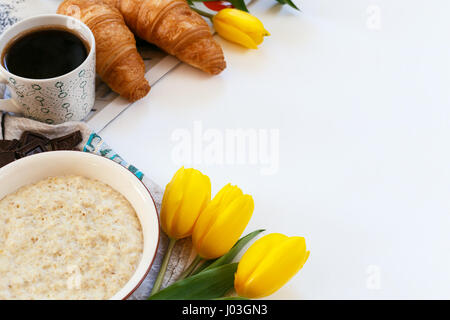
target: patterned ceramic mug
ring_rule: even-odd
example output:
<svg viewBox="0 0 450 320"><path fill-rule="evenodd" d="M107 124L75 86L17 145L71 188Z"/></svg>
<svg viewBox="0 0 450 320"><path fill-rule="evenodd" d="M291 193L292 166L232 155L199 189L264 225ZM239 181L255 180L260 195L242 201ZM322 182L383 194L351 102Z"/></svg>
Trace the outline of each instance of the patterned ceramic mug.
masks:
<svg viewBox="0 0 450 320"><path fill-rule="evenodd" d="M51 124L57 124L69 121L78 121L83 119L90 113L95 101L95 39L90 29L83 23L71 17L55 14L50 15L42 15L29 18L15 24L3 33L0 38L0 53L18 36L25 33L29 30L39 29L41 27L57 26L71 29L88 44L90 50L88 56L84 62L74 70L64 75L49 79L29 79L17 76L10 72L0 63L0 82L7 85L11 94L11 99L0 100L0 110L22 114L27 117Z"/></svg>

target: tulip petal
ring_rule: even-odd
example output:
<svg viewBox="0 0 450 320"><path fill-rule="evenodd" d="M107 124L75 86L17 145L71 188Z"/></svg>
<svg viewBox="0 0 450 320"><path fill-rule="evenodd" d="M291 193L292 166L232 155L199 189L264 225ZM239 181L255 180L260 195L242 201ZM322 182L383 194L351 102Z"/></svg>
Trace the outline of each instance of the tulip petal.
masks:
<svg viewBox="0 0 450 320"><path fill-rule="evenodd" d="M198 248L202 247L204 238L207 232L211 229L213 224L217 218L217 216L229 206L232 202L236 198L243 195L242 190L236 186L232 186L230 183L220 190L214 198L202 212L199 217L194 228L193 235L193 241L194 245Z"/></svg>
<svg viewBox="0 0 450 320"><path fill-rule="evenodd" d="M289 238L283 234L277 233L271 233L259 239L253 243L251 247L247 250L240 260L237 275L236 273L235 285L237 293L242 296L246 296L245 293L245 288L246 282L250 277L258 266L262 263L266 256L272 250L275 248L275 244L281 243Z"/></svg>
<svg viewBox="0 0 450 320"><path fill-rule="evenodd" d="M263 23L259 19L252 15L246 12L239 10L228 8L229 9L224 9L219 12L214 19L217 19L222 22L228 25L234 26L242 32L246 34L258 45L263 42L263 37L270 35L264 27Z"/></svg>
<svg viewBox="0 0 450 320"><path fill-rule="evenodd" d="M265 31L264 25L259 19L252 15L248 13L241 10L232 9L231 8L221 10L216 16L215 19L218 19L223 22L230 25L239 26L240 30L246 33L254 33L262 31Z"/></svg>
<svg viewBox="0 0 450 320"><path fill-rule="evenodd" d="M200 214L211 199L211 186L209 178L196 170L188 169L187 179L184 182L183 200L179 208L176 219L172 220L172 229L175 234L177 239L185 238L191 235L194 226Z"/></svg>
<svg viewBox="0 0 450 320"><path fill-rule="evenodd" d="M170 183L167 186L163 198L161 213L161 228L173 239L180 239L189 236L200 213L211 199L211 184L209 178L198 171L194 169L187 169L181 168L174 176Z"/></svg>
<svg viewBox="0 0 450 320"><path fill-rule="evenodd" d="M182 166L175 174L172 179L166 187L163 198L162 202L160 218L161 218L161 227L165 233L172 237L172 233L171 230L173 222L174 217L180 206L183 198L183 189L177 187L183 179L185 170Z"/></svg>
<svg viewBox="0 0 450 320"><path fill-rule="evenodd" d="M247 279L243 289L243 296L250 298L259 298L267 296L274 293L292 278L303 266L309 254L306 250L306 245L304 237L292 237L286 239L280 243L273 243L274 248L267 253L261 262Z"/></svg>
<svg viewBox="0 0 450 320"><path fill-rule="evenodd" d="M217 210L218 204L214 204L211 202L202 212L199 217L194 227L192 238L192 242L196 248L200 248L203 242L204 235L206 234L207 230L209 230L214 220L216 215L219 211Z"/></svg>
<svg viewBox="0 0 450 320"><path fill-rule="evenodd" d="M242 191L239 187L229 184L225 186L225 187L221 189L214 199L218 198L217 199L217 203L221 204L220 205L220 206L225 207L229 205L232 201L238 197L243 195Z"/></svg>
<svg viewBox="0 0 450 320"><path fill-rule="evenodd" d="M195 246L199 255L204 258L209 259L213 259L222 256L228 252L240 238L252 216L254 209L254 202L252 197L248 195L243 195L236 199L222 211L217 214L213 223L204 235L200 247L195 242Z"/></svg>
<svg viewBox="0 0 450 320"><path fill-rule="evenodd" d="M214 27L218 34L225 39L251 49L257 49L257 45L253 39L248 35L237 28L233 26L227 24L217 19L213 19L214 23Z"/></svg>
<svg viewBox="0 0 450 320"><path fill-rule="evenodd" d="M182 205L186 198L186 186L189 180L192 170L193 169L184 169L178 177L176 177L171 188L171 196L168 201L169 201L167 219L167 225L171 235L175 239L180 239L180 235L176 232L175 227L179 221L179 217L182 213ZM175 208L175 205L171 206L170 202L175 201L179 202ZM179 199L181 196L181 200Z"/></svg>

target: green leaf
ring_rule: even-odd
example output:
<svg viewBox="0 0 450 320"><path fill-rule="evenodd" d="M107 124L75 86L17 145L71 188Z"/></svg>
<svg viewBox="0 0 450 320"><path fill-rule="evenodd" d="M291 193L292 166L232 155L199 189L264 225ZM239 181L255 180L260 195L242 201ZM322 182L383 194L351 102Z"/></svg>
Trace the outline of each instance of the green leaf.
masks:
<svg viewBox="0 0 450 320"><path fill-rule="evenodd" d="M193 1L191 0L186 0L187 2L190 6L193 5Z"/></svg>
<svg viewBox="0 0 450 320"><path fill-rule="evenodd" d="M283 5L287 4L293 8L300 11L300 9L291 1L293 0L275 0L279 3Z"/></svg>
<svg viewBox="0 0 450 320"><path fill-rule="evenodd" d="M248 10L244 0L226 0L229 2L237 9L247 12L249 12L249 10Z"/></svg>
<svg viewBox="0 0 450 320"><path fill-rule="evenodd" d="M229 252L220 258L217 259L210 264L205 267L201 266L204 267L202 272L218 267L222 265L230 263L249 242L262 232L266 230L262 229L261 229L253 232L245 236L238 241Z"/></svg>
<svg viewBox="0 0 450 320"><path fill-rule="evenodd" d="M286 3L293 8L300 11L300 9L292 2L294 1L288 0L286 0Z"/></svg>
<svg viewBox="0 0 450 320"><path fill-rule="evenodd" d="M220 298L224 296L229 291L234 287L234 277L238 264L236 263L232 263L215 268L176 282L170 286L149 297L149 300L204 300Z"/></svg>
<svg viewBox="0 0 450 320"><path fill-rule="evenodd" d="M191 275L194 275L199 273L206 269L208 267L218 259L214 259L212 260L207 260L204 262L198 267L195 270Z"/></svg>

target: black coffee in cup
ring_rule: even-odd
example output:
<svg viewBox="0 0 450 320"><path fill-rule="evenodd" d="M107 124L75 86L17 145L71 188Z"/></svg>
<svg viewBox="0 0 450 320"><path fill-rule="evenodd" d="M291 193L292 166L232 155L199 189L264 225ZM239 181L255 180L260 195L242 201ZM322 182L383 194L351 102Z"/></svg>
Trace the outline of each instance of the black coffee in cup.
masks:
<svg viewBox="0 0 450 320"><path fill-rule="evenodd" d="M74 70L85 61L89 53L89 48L85 41L76 34L70 30L62 27L50 27L31 30L24 34L20 35L9 44L1 55L2 60L2 64L10 73L24 78L33 79L47 79L62 76Z"/></svg>

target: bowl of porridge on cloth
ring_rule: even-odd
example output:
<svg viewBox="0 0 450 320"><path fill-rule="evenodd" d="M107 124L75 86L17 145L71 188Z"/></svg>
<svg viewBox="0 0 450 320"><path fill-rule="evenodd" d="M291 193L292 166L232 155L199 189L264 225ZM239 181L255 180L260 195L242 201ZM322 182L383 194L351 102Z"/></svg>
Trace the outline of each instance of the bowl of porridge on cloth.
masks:
<svg viewBox="0 0 450 320"><path fill-rule="evenodd" d="M74 151L57 151L33 155L16 161L0 169L0 300L52 299L57 300L83 300L126 299L136 290L148 274L156 254L159 240L159 222L156 207L149 191L135 175L114 161L96 155Z"/></svg>

